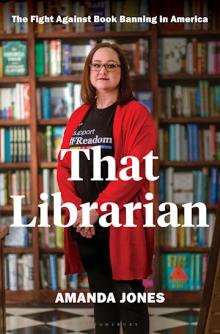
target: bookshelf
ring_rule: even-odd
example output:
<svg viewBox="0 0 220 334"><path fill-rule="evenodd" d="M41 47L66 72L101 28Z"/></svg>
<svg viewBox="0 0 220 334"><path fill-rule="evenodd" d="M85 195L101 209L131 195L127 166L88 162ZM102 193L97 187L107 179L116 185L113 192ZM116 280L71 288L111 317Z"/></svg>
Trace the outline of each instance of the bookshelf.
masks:
<svg viewBox="0 0 220 334"><path fill-rule="evenodd" d="M162 25L151 25L147 31L95 31L91 32L57 31L46 32L35 30L34 24L28 23L28 33L20 33L0 34L0 41L25 41L28 46L28 76L13 77L0 77L0 88L13 87L18 83L30 83L30 101L31 117L27 120L0 120L0 128L24 126L30 128L31 138L31 162L7 163L0 163L0 171L21 170L25 169L30 171L31 179L31 203L22 207L23 215L38 216L38 205L41 185L40 175L43 169L53 171L56 167L56 161L47 161L41 158L41 151L42 147L41 136L48 126L56 127L65 126L66 118L54 118L44 119L39 117L38 112L37 89L44 87L63 87L69 82L77 84L81 82L81 73L76 73L65 75L56 75L36 76L35 65L35 45L40 42L58 40L67 43L86 44L91 38L99 42L104 38L116 40L119 44L135 42L140 38L148 41L149 70L143 75L133 73L131 77L134 90L147 91L153 91L153 115L158 129L166 129L172 124L186 124L190 123L206 127L213 123L217 128L220 124L220 116L211 116L204 118L197 116L161 117L161 113L158 98L161 87L173 86L177 84L184 86L196 86L200 80L207 80L212 86L219 82L219 74L190 74L186 73L162 74L158 72L158 58L159 40L165 38L185 38L189 40L196 38L201 41L220 40L220 30L169 30ZM52 247L40 247L38 227L32 230L32 238L30 247L5 247L5 255L12 254L33 254L33 268L34 290L28 291L19 290L15 291L6 290L6 303L54 303L56 292L50 289L41 289L40 260L42 256L52 254L63 255L62 248ZM195 246L187 247L173 247L161 245L158 232L156 239L156 252L154 274L154 286L157 291L161 291L162 275L160 265L160 258L162 254L171 253L195 253L206 254L210 251L208 247ZM155 167L155 173L159 173L159 169L172 167L176 169L192 170L202 168L220 167L220 160L179 161L163 159ZM198 304L201 298L201 291L165 291L167 304ZM1 208L1 216L7 216L12 215L12 205L6 205ZM33 0L28 0L28 13L34 13L36 6ZM216 212L217 204L207 204L208 212ZM152 16L157 14L158 4L154 3L151 9ZM155 192L159 195L159 184L155 184ZM156 198L155 207L159 205L158 196L153 196ZM159 147L154 154L159 154Z"/></svg>
<svg viewBox="0 0 220 334"><path fill-rule="evenodd" d="M189 124L195 124L198 128L198 138L202 131L208 129L212 125L216 126L216 131L219 131L219 123L220 119L219 114L206 115L202 115L203 106L201 107L202 101L201 96L205 96L207 104L208 100L210 114L210 89L207 95L201 93L200 98L200 106L197 106L196 113L192 112L192 97L190 101L190 108L185 104L185 111L182 104L184 97L177 96L179 87L182 95L186 94L187 86L189 91L193 89L198 92L197 87L201 87L204 81L209 88L219 84L219 74L208 72L208 66L211 61L211 58L202 64L202 58L197 59L199 51L197 49L192 52L190 61L190 52L187 48L190 44L203 45L204 48L203 53L207 52L209 41L218 42L220 36L219 29L215 30L195 30L173 29L167 30L166 25L162 27L158 27L158 34L159 44L164 46L164 53L166 53L166 46L171 40L186 43L186 50L185 57L181 58L182 63L181 68L174 73L170 67L169 69L169 59L161 72L159 71L158 79L159 101L157 106L158 128L163 131L167 131L167 135L162 138L166 142L165 146L168 152L161 154L162 158L160 162L160 170L166 171L172 168L174 173L179 171L186 174L190 172L194 173L206 169L209 174L212 169L219 168L219 158L206 159L203 154L194 159L188 155L187 159L182 157L185 155L180 154L180 156L171 153L172 147L170 132L172 127L179 126L175 137L178 142L177 136L178 130L182 131ZM187 233L180 232L176 236L172 237L175 241L176 245L172 247L170 242L162 242L162 238L158 239L158 257L162 256L164 261L166 260L164 256L169 256L169 261L181 259L187 260L189 256L205 259L210 250L210 245L205 244L201 245L199 239L199 235L193 235L189 245L184 244L187 240ZM160 283L167 285L166 296L167 300L172 300L176 305L180 302L183 304L198 304L201 299L201 290L197 291L196 284L199 282L190 278L191 283L195 289L191 292L189 286L188 291L171 291L179 289L173 285L169 286L169 281L164 283L163 271L161 262ZM168 89L163 95L168 96L167 103L171 97L169 108L169 114L165 113L160 100L164 98L162 95L162 90ZM217 201L214 203L210 203L205 200L201 200L207 203L208 215L213 218L217 208ZM199 139L197 150L204 148L201 139ZM192 65L191 74L187 66L187 60L189 65L191 59ZM204 285L203 269L200 268L201 277ZM181 115L182 111L186 113L188 107L188 115ZM185 131L185 138L189 141L186 129ZM181 207L178 205L179 214L181 215ZM194 185L194 197L195 195L196 182ZM189 142L185 148L189 150ZM167 276L171 274L167 268ZM168 269L170 265L168 261L167 265ZM183 138L179 136L179 141ZM172 189L173 194L176 190ZM218 147L218 141L215 146ZM183 189L185 189L184 185L182 184ZM193 202L199 201L194 199ZM179 246L182 241L183 245ZM191 8L193 10L194 3ZM162 61L158 58L158 62ZM200 110L201 114L197 114ZM175 204L175 196L173 201ZM159 67L161 70L161 63ZM184 200L187 202L191 200ZM177 103L181 100L180 104ZM174 66L176 65L174 60ZM182 142L182 145L186 144Z"/></svg>

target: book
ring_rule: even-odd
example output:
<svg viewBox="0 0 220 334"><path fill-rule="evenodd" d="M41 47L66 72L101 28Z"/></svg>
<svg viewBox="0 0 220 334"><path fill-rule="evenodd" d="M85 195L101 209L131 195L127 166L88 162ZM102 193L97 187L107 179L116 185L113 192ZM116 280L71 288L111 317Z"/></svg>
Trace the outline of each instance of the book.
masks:
<svg viewBox="0 0 220 334"><path fill-rule="evenodd" d="M49 255L45 255L41 256L40 261L40 280L41 288L49 289L54 290L58 289L63 290L71 289L76 290L78 287L78 274L71 275L67 276L64 275L64 255L57 255L51 254ZM87 277L86 274L85 277Z"/></svg>
<svg viewBox="0 0 220 334"><path fill-rule="evenodd" d="M53 156L53 160L57 161L58 152L59 154L60 147L62 143L64 130L64 127L54 127L52 131L53 133Z"/></svg>
<svg viewBox="0 0 220 334"><path fill-rule="evenodd" d="M166 253L161 256L161 264L163 268L162 273L163 276L162 281L163 289L173 291L191 291L200 290L202 286L201 273L202 273L203 257L206 257L207 255L187 253Z"/></svg>
<svg viewBox="0 0 220 334"><path fill-rule="evenodd" d="M10 247L30 247L31 245L31 231L27 228L29 227L16 227L12 226L10 229L10 233L6 236L5 241L5 246ZM14 220L13 217L9 216L10 217L0 217L0 224L11 225L12 225ZM31 221L30 220L28 216L23 216L22 219L22 223L23 225L27 224Z"/></svg>
<svg viewBox="0 0 220 334"><path fill-rule="evenodd" d="M5 270L5 276L7 287L9 290L14 291L22 290L27 291L33 291L34 289L33 270L33 255L31 254L24 254L20 255L16 254L10 254L5 257L5 264L4 262Z"/></svg>
<svg viewBox="0 0 220 334"><path fill-rule="evenodd" d="M27 75L27 46L26 42L20 41L3 41L2 46L3 44L3 49L2 53L3 57L3 76L23 76Z"/></svg>
<svg viewBox="0 0 220 334"><path fill-rule="evenodd" d="M25 206L31 204L30 187L30 170L17 169L19 170L14 170L10 171L10 170L3 172L0 173L1 186L0 189L0 206L9 205L13 204L12 203L12 199L9 197L12 195L18 195L22 194L26 196L23 198L22 202Z"/></svg>
<svg viewBox="0 0 220 334"><path fill-rule="evenodd" d="M30 129L25 127L11 127L9 128L0 128L1 146L1 157L0 162L28 162L30 159Z"/></svg>
<svg viewBox="0 0 220 334"><path fill-rule="evenodd" d="M162 74L174 74L178 73L183 72L184 68L184 59L186 52L187 39L185 38L164 38L159 40L159 72Z"/></svg>

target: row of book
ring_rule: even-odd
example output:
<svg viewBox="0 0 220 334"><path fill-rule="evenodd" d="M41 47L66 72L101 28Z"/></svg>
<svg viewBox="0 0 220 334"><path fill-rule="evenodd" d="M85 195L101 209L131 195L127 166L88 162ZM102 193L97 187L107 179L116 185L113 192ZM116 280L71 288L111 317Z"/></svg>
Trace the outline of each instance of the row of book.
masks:
<svg viewBox="0 0 220 334"><path fill-rule="evenodd" d="M38 19L36 26L37 32L64 31L74 31L78 32L87 31L107 31L111 30L115 31L133 31L139 30L141 31L149 29L149 21L137 23L135 19L131 24L130 21L124 23L119 21L119 16L123 14L131 18L145 15L150 17L150 2L145 0L140 0L134 3L128 0L101 1L97 4L94 0L74 1L73 3L69 0L61 1L57 0L52 2L46 2L41 0L37 2L37 14L42 17L45 15L54 17L53 22L44 24L43 19ZM164 24L164 29L171 29L184 30L182 29L204 30L218 28L220 24L217 14L219 11L218 1L210 2L206 0L199 1L199 5L197 0L173 3L167 0L160 3L160 14L169 18L169 23ZM11 18L12 15L18 15L22 17L28 16L27 7L27 1L7 1L2 3L0 8L2 13L1 17L0 33L14 33L27 32L28 24L23 22L14 24ZM196 17L193 21L178 22L170 20L175 12L176 17ZM94 19L94 15L105 18L113 15L117 17L116 21L110 22L107 20L101 20L97 23ZM207 17L209 22L198 20L197 17ZM68 23L67 17L71 17L74 12L74 18ZM92 20L85 19L90 16Z"/></svg>
<svg viewBox="0 0 220 334"><path fill-rule="evenodd" d="M144 12L145 16L149 15L149 0L139 0L134 3L129 0L112 0L114 1L106 0L97 2L93 0L73 1L68 0L62 1L57 0L57 1L50 2L38 1L37 6L37 11L38 15L43 16L43 15L54 16L54 22L46 24L38 24L36 28L38 32L65 31L85 32L103 31L143 31L149 29L149 23L145 22L135 22L131 23L127 22L124 23L120 22L119 15L125 15L131 18L132 17L142 17ZM106 20L107 17L111 17L112 15L117 17L117 22L108 20ZM74 19L68 23L67 19L64 18L70 16ZM100 21L95 20L94 16L102 17Z"/></svg>
<svg viewBox="0 0 220 334"><path fill-rule="evenodd" d="M21 221L22 227L13 226L14 222L14 216L5 216L0 218L0 225L8 225L10 228L9 233L5 239L5 247L31 247L32 243L32 228L25 226L31 222L30 216L22 216ZM39 244L41 248L58 248L63 249L64 245L63 232L63 228L58 226L54 227L52 220L54 218L51 216L49 216L49 221L50 227L38 227L39 237Z"/></svg>
<svg viewBox="0 0 220 334"><path fill-rule="evenodd" d="M133 22L132 24L126 23L122 24L119 20L111 23L107 21L101 20L101 22L94 22L94 16L97 15L101 17L105 17L113 15L118 17L123 14L127 16L141 16L144 12L146 16L150 15L149 8L149 2L143 0L133 3L128 0L112 1L99 1L98 6L93 0L77 1L73 3L69 0L61 1L56 1L51 2L37 1L37 13L40 17L45 15L54 17L54 22L43 24L43 19L39 20L36 26L37 32L64 31L74 31L78 32L85 31L105 31L114 30L119 31L128 30L145 30L149 28L149 22L143 22L139 23ZM216 2L210 2L203 0L199 2L187 0L183 2L174 4L168 1L163 1L160 5L160 13L168 17L171 23L164 24L165 28L171 29L202 30L212 29L219 26L219 21L215 16L219 8ZM27 32L27 23L23 22L14 24L10 16L15 15L23 17L28 16L27 5L27 1L7 1L2 3L0 8L2 12L0 30L1 33L16 33ZM171 20L171 13L181 17L192 17L196 15L198 17L209 17L208 22L203 22L195 19L191 22L187 21L183 23L181 21L175 24ZM71 16L73 12L79 19L69 23L65 17ZM82 19L80 18L90 16L91 20Z"/></svg>
<svg viewBox="0 0 220 334"><path fill-rule="evenodd" d="M168 167L168 168L160 170L160 199L163 203L164 201L173 202L177 204L182 204L190 202L203 202L207 204L217 204L220 199L220 170L215 167L210 168L205 167L201 169L195 169L187 171L177 170L172 167Z"/></svg>
<svg viewBox="0 0 220 334"><path fill-rule="evenodd" d="M194 38L190 41L186 38L163 38L159 40L159 72L164 75L168 74L186 73L194 75L207 74L220 74L220 41L200 41Z"/></svg>
<svg viewBox="0 0 220 334"><path fill-rule="evenodd" d="M161 255L161 261L162 283L162 289L166 290L175 291L192 291L201 290L204 284L206 275L208 259L208 255L204 254L180 253L167 253Z"/></svg>
<svg viewBox="0 0 220 334"><path fill-rule="evenodd" d="M49 75L53 76L74 74L83 70L86 58L91 49L95 46L96 41L92 40L87 44L81 45L73 45L64 43L60 40L46 40L42 42L38 42L35 44L36 62L36 77ZM3 41L0 47L0 77L5 76L23 76L27 75L27 46L26 42L20 41ZM120 45L126 56L131 74L138 74L142 75L146 74L149 66L148 61L148 40L140 38L136 42L130 43L121 43ZM115 42L114 40L104 40L102 41Z"/></svg>
<svg viewBox="0 0 220 334"><path fill-rule="evenodd" d="M79 274L69 275L68 277L64 275L65 260L63 255L50 254L48 255L41 256L40 261L40 276L41 288L46 289L56 290L58 289L65 290L69 288L73 290L80 288L84 288L88 289L89 287L87 275L85 273Z"/></svg>
<svg viewBox="0 0 220 334"><path fill-rule="evenodd" d="M12 19L12 15L23 17L28 17L28 10L27 1L1 1L0 4L0 32L1 34L22 33L27 33L28 29L28 24L23 22L23 21L18 23L14 23Z"/></svg>
<svg viewBox="0 0 220 334"><path fill-rule="evenodd" d="M220 85L210 86L208 80L200 80L197 87L192 87L177 85L159 88L159 93L158 106L160 113L160 117L164 118L171 117L181 116L188 117L205 117L220 116Z"/></svg>
<svg viewBox="0 0 220 334"><path fill-rule="evenodd" d="M174 74L178 73L199 74L220 74L220 65L219 56L220 50L218 41L214 41L200 42L194 38L190 42L185 38L163 38L159 40L159 72L162 74ZM44 76L46 75L57 76L62 74L67 75L83 71L86 56L95 45L96 41L92 40L87 44L75 45L64 43L60 40L47 40L35 43L36 61L36 76ZM26 42L20 41L3 41L0 50L0 76L12 76L27 75L27 46ZM146 74L149 68L148 59L148 55L149 47L147 39L139 38L136 42L124 43L120 43L121 48L124 50L129 66L131 74L138 74L142 75ZM105 41L114 42L114 40L102 40Z"/></svg>
<svg viewBox="0 0 220 334"><path fill-rule="evenodd" d="M51 227L46 227L38 228L39 232L39 244L41 248L48 248L46 247L53 248L58 248L63 249L64 245L64 236L63 232L64 229L65 228L56 226L55 229L51 222Z"/></svg>
<svg viewBox="0 0 220 334"><path fill-rule="evenodd" d="M38 42L35 44L36 64L36 76L48 76L69 75L82 72L84 68L85 60L87 56L96 43L96 40L91 40L86 44L70 44L64 43L60 40L45 40L42 42ZM119 43L126 56L131 74L145 75L148 69L148 39L139 38L136 42L124 43ZM115 42L115 40L104 39L103 42Z"/></svg>
<svg viewBox="0 0 220 334"><path fill-rule="evenodd" d="M0 174L0 206L9 205L13 203L11 198L10 197L10 196L15 195L22 195L26 196L22 199L22 204L29 205L31 202L31 192L30 171L28 170L19 169L17 170L9 170L5 172L1 171Z"/></svg>
<svg viewBox="0 0 220 334"><path fill-rule="evenodd" d="M197 246L202 247L210 247L212 242L215 220L215 213L208 213L207 218L207 222L210 226L206 228L201 227L197 227L199 222L197 213L193 215L193 222L194 228L185 227L181 227L184 223L184 215L180 214L178 217L178 222L181 226L177 228L171 227L164 228L160 232L160 246L183 247L193 247ZM22 216L22 221L23 227L17 227L11 226L9 235L5 238L5 246L16 247L30 247L32 243L32 235L30 227L25 227L25 225L30 223L30 218L26 216ZM39 244L42 249L49 248L58 248L63 249L64 246L63 229L62 227L54 227L52 223L52 217L49 217L49 221L50 227L39 227ZM9 226L13 224L14 218L10 216L0 217L0 224L9 225Z"/></svg>
<svg viewBox="0 0 220 334"><path fill-rule="evenodd" d="M10 290L13 291L21 290L30 291L34 290L34 259L32 254L25 254L21 255L17 254L9 254L4 257L5 274L5 288Z"/></svg>
<svg viewBox="0 0 220 334"><path fill-rule="evenodd" d="M40 173L39 178L39 185L41 192L45 192L49 194L56 193L54 192L59 192L57 181L57 169L51 169L43 168Z"/></svg>
<svg viewBox="0 0 220 334"><path fill-rule="evenodd" d="M37 42L35 45L35 52L36 64L35 69L37 77L51 75L49 76L67 75L82 71L83 70L86 57L92 48L92 43L87 44L83 45L73 45L62 43L61 40L46 40L42 42Z"/></svg>
<svg viewBox="0 0 220 334"><path fill-rule="evenodd" d="M207 222L209 225L209 227L197 227L198 223L198 215L194 214L193 217L193 222L194 228L188 227L182 227L182 226L175 228L170 226L166 228L162 228L159 234L160 242L160 246L179 247L211 247L212 239L214 230L215 220L215 213L208 213L207 218ZM178 217L178 223L183 225L184 221L184 215L180 214Z"/></svg>
<svg viewBox="0 0 220 334"><path fill-rule="evenodd" d="M71 83L67 83L61 87L45 87L37 88L37 109L38 119L63 118L69 118L72 112L82 104L80 95L81 84ZM152 92L146 91L135 91L134 96L143 104L147 107L150 112L154 111L153 110Z"/></svg>
<svg viewBox="0 0 220 334"><path fill-rule="evenodd" d="M207 267L208 256L203 254L181 253L168 253L161 255L162 283L162 289L176 291L191 291L200 290L204 285ZM45 255L40 258L40 277L41 289L62 290L83 288L87 289L89 288L88 279L86 274L72 275L68 278L64 275L65 260L63 255L49 254L50 255ZM17 255L19 254L9 254L4 258L5 274L5 288L13 291L22 290L29 291L34 290L34 262L33 255L29 254Z"/></svg>
<svg viewBox="0 0 220 334"><path fill-rule="evenodd" d="M163 23L163 28L166 30L170 30L174 31L179 30L209 30L218 29L220 26L220 22L218 14L219 10L219 1L195 0L187 0L174 2L171 0L164 0L159 2L159 13L164 16L168 17L169 19L168 23ZM170 19L174 16L181 19L175 23ZM203 20L199 20L199 18L208 18L205 22ZM191 17L194 20L190 20Z"/></svg>
<svg viewBox="0 0 220 334"><path fill-rule="evenodd" d="M9 233L6 237L4 243L6 247L31 247L32 243L32 232L30 228L26 227L24 226L26 225L30 223L30 218L27 216L22 216L21 221L21 222L24 227L11 226L14 222L14 217L10 216L6 216L4 217L0 217L0 225L8 225L10 228Z"/></svg>
<svg viewBox="0 0 220 334"><path fill-rule="evenodd" d="M58 160L57 159L58 153L62 142L64 130L64 126L46 126L42 132L40 133L41 149L41 160L44 161L50 162Z"/></svg>
<svg viewBox="0 0 220 334"><path fill-rule="evenodd" d="M62 118L68 118L75 109L81 105L81 100L80 96L81 84L72 83L68 83L64 86L60 87L45 87L37 88L37 107L38 119Z"/></svg>
<svg viewBox="0 0 220 334"><path fill-rule="evenodd" d="M8 88L1 88L0 91L0 119L12 120L15 119L22 119L26 120L30 119L30 84L28 83L22 84L18 83L14 86L16 87Z"/></svg>
<svg viewBox="0 0 220 334"><path fill-rule="evenodd" d="M0 162L4 163L17 162L26 162L30 161L30 156L31 152L30 145L30 128L21 126L23 127L12 127L0 128Z"/></svg>
<svg viewBox="0 0 220 334"><path fill-rule="evenodd" d="M220 160L220 132L214 124L210 125L205 129L201 127L197 124L188 123L187 125L183 125L175 123L170 125L165 129L160 128L159 133L159 155L161 160L183 161L186 160L192 161L205 160Z"/></svg>
<svg viewBox="0 0 220 334"><path fill-rule="evenodd" d="M4 76L26 76L28 72L27 65L27 43L22 41L3 41L1 46L0 44L0 77Z"/></svg>

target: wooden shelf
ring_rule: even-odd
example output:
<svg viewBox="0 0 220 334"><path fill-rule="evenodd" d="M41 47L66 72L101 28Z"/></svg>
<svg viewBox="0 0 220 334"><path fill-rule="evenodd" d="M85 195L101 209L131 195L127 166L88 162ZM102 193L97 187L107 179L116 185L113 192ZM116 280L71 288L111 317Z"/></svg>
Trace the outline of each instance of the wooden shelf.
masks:
<svg viewBox="0 0 220 334"><path fill-rule="evenodd" d="M3 170L12 169L26 169L30 168L30 162L25 162L23 163L0 163L0 169L5 169Z"/></svg>
<svg viewBox="0 0 220 334"><path fill-rule="evenodd" d="M25 83L29 81L29 77L27 76L15 76L11 77L1 77L0 80L0 84L12 84L21 83Z"/></svg>
<svg viewBox="0 0 220 334"><path fill-rule="evenodd" d="M199 117L182 117L182 116L180 117L162 118L159 119L159 122L161 125L166 124L174 124L178 123L182 124L195 123L203 124L212 123L214 124L219 123L220 125L220 116L218 117L203 117L205 118Z"/></svg>
<svg viewBox="0 0 220 334"><path fill-rule="evenodd" d="M53 291L49 289L40 289L38 295L38 297L41 303L48 304L54 304L54 302L56 298L58 292L62 292L62 294L66 293L67 292L72 293L76 293L77 295L81 292L88 293L89 291L88 289L66 290L57 290ZM85 304L73 303L71 303L72 306L79 307L79 305L83 307ZM87 306L91 304L87 304L86 303Z"/></svg>
<svg viewBox="0 0 220 334"><path fill-rule="evenodd" d="M10 246L6 247L5 245L4 249L4 253L7 254L30 254L34 253L34 249L31 247L8 247Z"/></svg>
<svg viewBox="0 0 220 334"><path fill-rule="evenodd" d="M163 167L173 167L190 168L194 168L211 167L216 167L220 166L220 161L213 160L213 161L176 161L164 160L166 161L160 161L160 166Z"/></svg>
<svg viewBox="0 0 220 334"><path fill-rule="evenodd" d="M36 79L38 83L48 83L46 84L53 83L65 83L70 82L81 83L82 77L81 73L75 73L77 74L69 75L51 76L38 77L37 79Z"/></svg>
<svg viewBox="0 0 220 334"><path fill-rule="evenodd" d="M103 32L99 32L95 31L91 32L65 32L59 31L61 32L36 33L36 39L78 39L76 40L84 39L88 39L119 38L140 38L138 37L145 38L149 38L152 36L152 32L150 30L148 31L125 31L119 32L115 31Z"/></svg>
<svg viewBox="0 0 220 334"><path fill-rule="evenodd" d="M76 74L68 75L50 76L39 77L36 79L38 83L57 84L62 83L73 82L77 83L81 83L82 79L82 73L74 73ZM147 76L141 75L131 74L131 81L138 81L143 83L143 82L147 84Z"/></svg>
<svg viewBox="0 0 220 334"><path fill-rule="evenodd" d="M6 205L1 207L0 205L0 211L3 212L8 213L12 213L13 211L13 206L11 205ZM31 208L32 209L30 205L25 205L23 206L22 207L22 211L28 213L26 212L31 212Z"/></svg>
<svg viewBox="0 0 220 334"><path fill-rule="evenodd" d="M6 296L7 304L10 305L14 304L18 304L27 306L27 304L32 305L37 303L41 304L45 304L54 305L54 302L56 298L58 292L66 293L65 292L80 294L78 293L82 292L86 293L90 291L88 289L84 289L80 288L82 289L72 290L53 290L55 291L48 289L37 289L30 291L19 290L15 291L6 290ZM82 303L81 306L85 306ZM77 306L79 306L78 302ZM76 307L76 304L71 304L75 305Z"/></svg>
<svg viewBox="0 0 220 334"><path fill-rule="evenodd" d="M202 37L207 38L220 37L220 30L180 30L169 30L159 29L158 33L158 37L197 37L201 38Z"/></svg>
<svg viewBox="0 0 220 334"><path fill-rule="evenodd" d="M6 290L5 290L6 296L6 303L7 305L16 304L24 304L26 307L27 305L28 304L32 305L37 302L41 303L39 302L41 301L37 298L38 296L38 294L36 290L27 291L21 290L14 291Z"/></svg>
<svg viewBox="0 0 220 334"><path fill-rule="evenodd" d="M40 168L45 168L52 169L57 168L57 162L41 162L40 164Z"/></svg>
<svg viewBox="0 0 220 334"><path fill-rule="evenodd" d="M218 207L218 205L216 204L206 204L207 209L210 210L215 210L216 211Z"/></svg>
<svg viewBox="0 0 220 334"><path fill-rule="evenodd" d="M165 246L161 246L160 248L160 252L165 253L185 252L196 253L209 253L210 249L209 247L194 246L192 247L177 247Z"/></svg>
<svg viewBox="0 0 220 334"><path fill-rule="evenodd" d="M55 125L64 125L62 126L66 125L68 119L66 118L67 119L61 118L52 118L50 119L44 119L38 120L38 124L42 126Z"/></svg>
<svg viewBox="0 0 220 334"><path fill-rule="evenodd" d="M0 34L0 41L15 40L27 40L28 38L28 34L22 33L16 33L12 34Z"/></svg>
<svg viewBox="0 0 220 334"><path fill-rule="evenodd" d="M200 291L160 291L165 294L165 303L162 305L174 305L179 306L181 300L181 306L186 306L184 305L191 306L198 306L200 303L202 295L202 292ZM178 293L178 298L177 296Z"/></svg>
<svg viewBox="0 0 220 334"><path fill-rule="evenodd" d="M53 291L48 289L39 289L32 291L22 291L24 290L12 291L6 290L6 297L8 304L16 304L18 303L22 305L22 303L26 305L35 303L46 304L54 304L58 291L63 293L68 292L73 292L77 293L82 292L86 293L90 290L86 289L68 290L57 290ZM200 291L171 291L163 290L159 292L164 293L165 297L165 301L163 305L180 305L193 306L198 306L201 300L202 292Z"/></svg>
<svg viewBox="0 0 220 334"><path fill-rule="evenodd" d="M30 121L28 120L4 120L0 119L0 127L19 126L28 126L30 125Z"/></svg>
<svg viewBox="0 0 220 334"><path fill-rule="evenodd" d="M44 248L40 248L40 252L43 253L53 253L62 254L64 253L64 249L62 248L58 248L46 247L42 247Z"/></svg>
<svg viewBox="0 0 220 334"><path fill-rule="evenodd" d="M220 81L220 77L219 74L204 74L198 75L200 74L195 74L179 73L181 74L167 75L159 75L159 80L164 81L182 81L186 80L192 81L205 80L211 80Z"/></svg>

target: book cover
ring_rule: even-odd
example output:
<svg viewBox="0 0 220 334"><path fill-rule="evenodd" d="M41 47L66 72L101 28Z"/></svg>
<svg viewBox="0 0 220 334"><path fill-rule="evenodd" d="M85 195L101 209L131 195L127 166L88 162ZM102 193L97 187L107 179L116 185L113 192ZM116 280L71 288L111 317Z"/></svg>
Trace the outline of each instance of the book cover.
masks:
<svg viewBox="0 0 220 334"><path fill-rule="evenodd" d="M6 41L8 42L3 42L2 56L3 62L3 75L6 76L23 76L27 75L27 46L26 42L18 41Z"/></svg>
<svg viewBox="0 0 220 334"><path fill-rule="evenodd" d="M10 225L10 234L6 237L3 262L7 312L7 333L14 330L29 331L28 327L40 330L86 333L98 328L106 332L114 321L123 334L132 333L195 332L203 291L208 303L211 295L220 295L213 282L208 292L204 285L218 266L211 250L217 208L220 198L220 135L219 124L220 106L218 77L220 72L219 31L219 5L215 2L193 0L174 4L167 0L157 3L139 0L135 4L128 1L52 1L29 1L4 1L0 7L0 225ZM74 233L84 233L94 231L62 226L87 222L93 219L95 234L90 241L99 244L99 227L109 227L109 239L96 255L82 245L81 254ZM102 302L108 294L109 280L120 287L126 302L117 303L124 316L109 320L115 302ZM98 53L86 63L89 52L100 43L117 43L124 52L131 81L129 85L120 53ZM144 305L150 308L150 318L145 312L140 321L131 311ZM188 307L187 312L192 313L195 321L180 321L177 313L185 312L183 305ZM96 273L108 263L108 276L103 268L101 279L90 276L90 264ZM89 266L85 260L81 268L84 249L88 251ZM100 188L98 194L89 187L98 181ZM214 330L219 331L219 321L213 321ZM100 309L93 312L92 303ZM89 207L97 202L96 210ZM119 94L127 99L119 101ZM106 44L103 48L114 50ZM140 298L137 304L132 298ZM94 300L93 291L99 300ZM97 314L101 316L99 323ZM216 249L220 246L215 242Z"/></svg>

